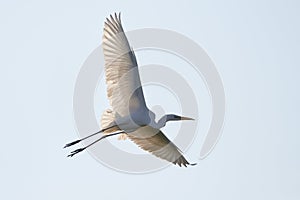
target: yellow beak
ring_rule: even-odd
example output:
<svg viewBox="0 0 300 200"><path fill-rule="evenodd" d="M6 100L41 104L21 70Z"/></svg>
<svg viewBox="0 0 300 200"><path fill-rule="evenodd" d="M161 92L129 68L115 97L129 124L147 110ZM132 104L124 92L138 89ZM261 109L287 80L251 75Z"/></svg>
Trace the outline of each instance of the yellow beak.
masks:
<svg viewBox="0 0 300 200"><path fill-rule="evenodd" d="M185 117L181 117L181 120L195 120L193 118Z"/></svg>

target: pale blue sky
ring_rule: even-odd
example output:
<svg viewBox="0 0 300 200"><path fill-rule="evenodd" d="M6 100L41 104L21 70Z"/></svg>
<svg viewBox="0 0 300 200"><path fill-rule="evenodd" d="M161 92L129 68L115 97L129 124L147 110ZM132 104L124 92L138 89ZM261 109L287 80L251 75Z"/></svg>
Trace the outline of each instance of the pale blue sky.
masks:
<svg viewBox="0 0 300 200"><path fill-rule="evenodd" d="M299 199L300 170L299 101L299 48L300 42L299 15L300 5L298 1L170 1L73 1L69 0L44 3L40 1L9 1L0 3L0 46L1 116L1 195L1 199L70 199L74 200L91 199L182 199L193 198L210 200L229 199ZM156 173L141 175L133 175L117 172L103 166L85 152L71 160L66 158L67 151L61 149L65 143L77 137L73 115L72 100L76 77L82 64L89 54L100 44L103 22L106 16L114 11L121 11L125 29L129 30L148 27L170 29L185 35L192 39L202 46L215 63L223 80L226 96L226 120L222 137L213 152L205 160L199 161L196 167L184 169L172 166ZM201 142L199 138L186 154L192 160L199 156ZM145 52L139 55L141 62L150 60ZM170 63L176 65L176 59L170 58Z"/></svg>

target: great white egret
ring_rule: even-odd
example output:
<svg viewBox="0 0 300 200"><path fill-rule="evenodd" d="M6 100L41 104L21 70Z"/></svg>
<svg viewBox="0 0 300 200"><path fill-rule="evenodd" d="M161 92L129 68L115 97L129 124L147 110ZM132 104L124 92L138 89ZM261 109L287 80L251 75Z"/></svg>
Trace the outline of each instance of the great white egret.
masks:
<svg viewBox="0 0 300 200"><path fill-rule="evenodd" d="M113 110L108 109L103 113L101 121L102 130L79 140L66 144L65 147L71 146L79 142L102 132L105 135L92 143L84 147L71 152L67 157L71 157L103 139L110 136L116 135L120 135L119 138L124 139L128 138L138 145L142 149L147 151L160 158L181 166L194 165L189 163L184 157L181 152L164 134L160 129L165 126L167 121L192 120L192 118L179 116L174 114L169 114L165 115L156 122L155 115L147 106L144 97L139 75L137 61L134 53L129 44L121 24L121 16L116 14L107 18L104 26L103 43L103 48L105 63L105 69L108 99Z"/></svg>

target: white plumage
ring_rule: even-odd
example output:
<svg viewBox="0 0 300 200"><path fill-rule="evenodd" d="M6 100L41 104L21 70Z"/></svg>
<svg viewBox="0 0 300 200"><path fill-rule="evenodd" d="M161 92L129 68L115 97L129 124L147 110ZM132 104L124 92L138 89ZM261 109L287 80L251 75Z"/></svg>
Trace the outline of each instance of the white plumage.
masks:
<svg viewBox="0 0 300 200"><path fill-rule="evenodd" d="M103 138L118 134L120 139L126 139L127 137L144 150L147 151L160 158L181 166L191 165L184 157L181 152L159 129L163 127L169 121L188 120L192 120L192 118L178 116L173 114L166 115L156 122L154 113L147 108L139 75L137 61L134 52L130 46L123 29L120 16L116 14L106 19L103 36L103 48L105 63L105 69L107 89L107 94L112 110L108 109L102 114L101 122L102 130L85 138L69 143L64 147L68 147L96 134L103 132L104 136L84 148L78 149L72 152L69 156L73 156L81 151L94 144Z"/></svg>

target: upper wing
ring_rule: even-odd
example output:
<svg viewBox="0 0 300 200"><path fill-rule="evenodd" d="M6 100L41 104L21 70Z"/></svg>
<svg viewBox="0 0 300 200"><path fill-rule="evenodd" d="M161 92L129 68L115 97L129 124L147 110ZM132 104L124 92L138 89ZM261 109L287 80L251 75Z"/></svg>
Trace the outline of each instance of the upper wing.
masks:
<svg viewBox="0 0 300 200"><path fill-rule="evenodd" d="M140 80L137 63L135 55L133 51L130 47L127 39L121 24L120 13L118 17L115 12L115 16L110 15L110 20L108 17L104 27L103 42L103 48L105 63L105 68L107 88L107 94L111 105L114 111L115 112L122 117L127 116L132 113L147 109Z"/></svg>
<svg viewBox="0 0 300 200"><path fill-rule="evenodd" d="M174 165L178 164L179 166L184 165L185 167L188 165L193 165L195 164L190 164L184 157L181 152L160 130L153 128L149 126L144 126L135 131L126 135L128 137L142 149L152 153L154 155L158 157L173 163Z"/></svg>

